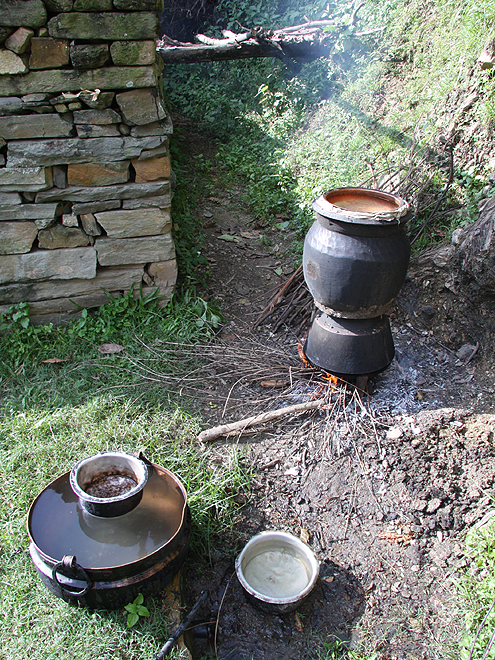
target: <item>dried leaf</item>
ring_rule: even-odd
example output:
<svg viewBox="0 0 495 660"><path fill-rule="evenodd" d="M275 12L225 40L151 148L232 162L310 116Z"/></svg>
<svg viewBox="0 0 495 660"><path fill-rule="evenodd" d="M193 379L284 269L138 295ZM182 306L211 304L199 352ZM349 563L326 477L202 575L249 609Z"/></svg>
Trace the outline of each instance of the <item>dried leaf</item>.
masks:
<svg viewBox="0 0 495 660"><path fill-rule="evenodd" d="M241 243L243 239L237 236L236 236L225 234L222 235L218 237L219 240L223 240L228 242Z"/></svg>
<svg viewBox="0 0 495 660"><path fill-rule="evenodd" d="M50 359L43 360L42 363L51 364L63 363L68 361L68 359L52 358L48 358Z"/></svg>
<svg viewBox="0 0 495 660"><path fill-rule="evenodd" d="M296 611L295 613L294 619L295 623L295 626L298 632L303 632L303 625L300 617L298 613Z"/></svg>
<svg viewBox="0 0 495 660"><path fill-rule="evenodd" d="M104 344L103 344L98 347L98 351L103 354L113 354L118 353L124 350L124 347L120 345L113 343L106 343Z"/></svg>
<svg viewBox="0 0 495 660"><path fill-rule="evenodd" d="M309 541L309 533L307 529L303 528L302 527L300 534L300 540L307 544Z"/></svg>
<svg viewBox="0 0 495 660"><path fill-rule="evenodd" d="M381 540L385 540L396 544L409 545L413 540L415 535L408 527L400 529L399 533L391 531L381 531L378 536Z"/></svg>

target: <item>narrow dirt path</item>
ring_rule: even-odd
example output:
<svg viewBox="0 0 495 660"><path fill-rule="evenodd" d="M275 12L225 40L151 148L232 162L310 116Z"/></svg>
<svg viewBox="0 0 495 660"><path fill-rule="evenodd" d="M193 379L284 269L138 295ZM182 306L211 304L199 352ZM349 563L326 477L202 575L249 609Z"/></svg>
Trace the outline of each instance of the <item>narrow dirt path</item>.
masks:
<svg viewBox="0 0 495 660"><path fill-rule="evenodd" d="M468 528L485 518L495 477L493 396L480 390L477 358L460 357L425 327L419 327L401 303L391 319L397 354L389 368L370 383L370 393L362 393L347 383L325 384L319 378L291 377L298 365L296 332L289 322L275 333L269 320L253 333L252 326L276 289L295 269L292 256L283 253L291 239L288 234L258 226L243 206L241 190L219 190L201 202L196 211L206 235L203 251L210 264L211 277L203 295L217 302L228 319L219 339L226 357L210 393L199 402L210 425L321 396L327 397L324 409L291 417L215 443L210 458L213 462L227 460L229 446L237 444L254 472L252 497L245 506L237 529L218 540L219 550L210 566L191 558L186 577L191 603L206 586L210 595L202 616L212 624L201 627L193 642L195 658L209 651L226 660L314 658L324 642L342 639L380 653L384 660L428 658L442 660L461 632L453 578L466 563L463 539ZM265 529L284 529L308 541L320 561L320 579L312 594L296 613L279 616L266 614L248 603L234 574L233 557L251 536ZM285 386L266 388L259 378L248 378L248 367L271 374L268 356L275 356L286 368Z"/></svg>

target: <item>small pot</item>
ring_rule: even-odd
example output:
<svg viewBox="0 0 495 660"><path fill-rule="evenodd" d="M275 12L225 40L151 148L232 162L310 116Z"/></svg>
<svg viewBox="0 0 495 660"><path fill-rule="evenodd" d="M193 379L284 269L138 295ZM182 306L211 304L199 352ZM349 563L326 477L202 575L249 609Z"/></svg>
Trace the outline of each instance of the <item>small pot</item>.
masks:
<svg viewBox="0 0 495 660"><path fill-rule="evenodd" d="M82 508L90 514L95 516L108 518L124 515L136 507L141 500L149 475L148 465L142 460L124 452L105 452L81 460L75 464L70 473L70 486L79 499Z"/></svg>
<svg viewBox="0 0 495 660"><path fill-rule="evenodd" d="M309 595L316 583L319 573L319 564L311 548L296 537L283 531L265 531L252 538L246 545L236 560L235 566L238 579L244 590L249 601L259 608L269 613L282 614L293 611L299 607Z"/></svg>

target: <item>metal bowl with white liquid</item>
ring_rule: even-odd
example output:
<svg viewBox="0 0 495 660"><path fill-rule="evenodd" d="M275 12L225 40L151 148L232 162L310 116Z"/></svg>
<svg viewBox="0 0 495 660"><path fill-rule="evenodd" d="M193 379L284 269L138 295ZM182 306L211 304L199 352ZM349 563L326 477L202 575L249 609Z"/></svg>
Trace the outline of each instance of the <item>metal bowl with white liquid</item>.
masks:
<svg viewBox="0 0 495 660"><path fill-rule="evenodd" d="M236 560L236 571L238 579L250 601L264 611L281 614L295 610L302 604L315 586L319 573L319 564L311 548L296 537L283 531L264 531L252 538L246 545Z"/></svg>

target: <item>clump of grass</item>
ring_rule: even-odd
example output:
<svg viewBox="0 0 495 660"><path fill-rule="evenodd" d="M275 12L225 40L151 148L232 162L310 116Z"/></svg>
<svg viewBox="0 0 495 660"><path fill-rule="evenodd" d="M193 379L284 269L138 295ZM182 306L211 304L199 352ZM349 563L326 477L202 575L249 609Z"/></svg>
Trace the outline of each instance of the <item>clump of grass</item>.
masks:
<svg viewBox="0 0 495 660"><path fill-rule="evenodd" d="M495 656L495 523L494 518L480 528L472 528L466 538L468 566L458 583L459 591L464 600L466 613L465 618L465 633L461 643L460 656L462 660L493 660Z"/></svg>

